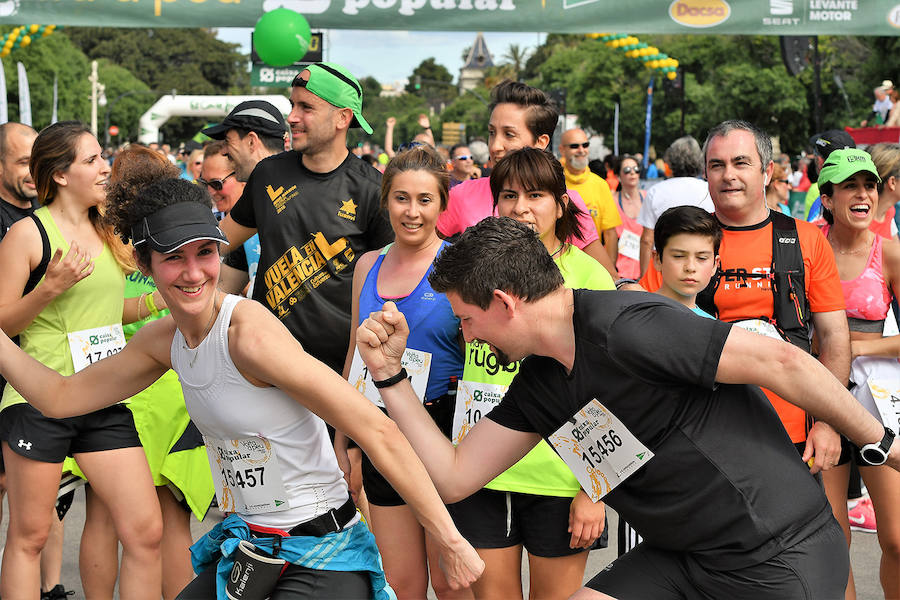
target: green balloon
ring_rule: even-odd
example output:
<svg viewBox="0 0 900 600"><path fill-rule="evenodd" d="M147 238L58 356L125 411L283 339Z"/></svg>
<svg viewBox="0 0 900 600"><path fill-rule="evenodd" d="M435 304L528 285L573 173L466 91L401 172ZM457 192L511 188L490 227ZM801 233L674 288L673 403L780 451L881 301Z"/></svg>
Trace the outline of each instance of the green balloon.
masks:
<svg viewBox="0 0 900 600"><path fill-rule="evenodd" d="M292 10L281 7L263 14L258 21L254 30L253 42L254 48L261 60L271 66L280 67L290 65L302 59L308 49L311 37L310 27L306 19L300 14Z"/></svg>

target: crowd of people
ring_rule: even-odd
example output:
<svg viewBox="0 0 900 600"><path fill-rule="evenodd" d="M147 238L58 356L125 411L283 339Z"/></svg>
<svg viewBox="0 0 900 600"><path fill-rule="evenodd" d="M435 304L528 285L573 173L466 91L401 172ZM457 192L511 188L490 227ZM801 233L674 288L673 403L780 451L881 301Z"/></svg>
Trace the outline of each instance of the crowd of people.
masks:
<svg viewBox="0 0 900 600"><path fill-rule="evenodd" d="M212 141L179 147L132 144L106 159L95 137L80 122L58 122L38 132L16 123L0 124L0 270L0 373L5 379L0 425L9 525L0 573L0 594L5 600L67 597L58 575L62 523L75 481L86 482L87 511L79 564L86 597L142 599L280 598L424 598L430 587L439 599L524 598L522 560L527 558L529 598L856 598L848 554L852 524L878 531L885 598L900 598L900 453L895 442L900 348L895 297L900 288L900 247L894 222L900 174L900 144L881 144L865 152L840 130L814 135L812 222L792 217L790 192L798 190L789 157L774 157L770 134L743 120L712 125L703 144L688 135L670 143L649 186L642 156L628 154L591 162L588 131L568 129L551 145L560 115L544 91L508 79L492 89L488 139L441 148L423 114L415 138L394 148L392 118L383 149L346 144L351 128L371 134L358 81L341 65L316 62L293 79L288 119L267 101L244 101L203 134ZM606 503L619 515L619 557L584 585L588 553L608 544ZM212 504L225 518L192 545L189 518L203 520Z"/></svg>

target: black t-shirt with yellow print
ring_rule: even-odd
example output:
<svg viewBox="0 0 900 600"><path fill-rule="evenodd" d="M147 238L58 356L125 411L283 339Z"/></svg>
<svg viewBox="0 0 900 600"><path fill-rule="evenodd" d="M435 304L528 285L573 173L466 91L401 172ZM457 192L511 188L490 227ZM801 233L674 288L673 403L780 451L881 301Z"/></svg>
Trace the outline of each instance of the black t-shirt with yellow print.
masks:
<svg viewBox="0 0 900 600"><path fill-rule="evenodd" d="M382 247L393 240L393 233L386 215L379 207L381 173L351 154L335 170L328 173L314 173L302 165L300 152L288 151L265 159L253 170L241 197L229 214L238 225L257 229L260 237L261 255L252 297L278 316L308 352L338 372L342 370L349 340L353 270L357 259L364 252Z"/></svg>

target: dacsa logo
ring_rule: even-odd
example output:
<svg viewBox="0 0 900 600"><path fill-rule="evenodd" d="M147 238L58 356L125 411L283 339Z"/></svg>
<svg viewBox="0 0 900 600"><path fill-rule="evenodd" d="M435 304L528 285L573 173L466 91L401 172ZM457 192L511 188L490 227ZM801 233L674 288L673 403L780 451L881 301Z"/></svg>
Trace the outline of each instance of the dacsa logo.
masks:
<svg viewBox="0 0 900 600"><path fill-rule="evenodd" d="M729 18L731 10L729 4L724 0L676 0L669 6L669 15L675 22L689 27L700 28L711 27L720 24Z"/></svg>

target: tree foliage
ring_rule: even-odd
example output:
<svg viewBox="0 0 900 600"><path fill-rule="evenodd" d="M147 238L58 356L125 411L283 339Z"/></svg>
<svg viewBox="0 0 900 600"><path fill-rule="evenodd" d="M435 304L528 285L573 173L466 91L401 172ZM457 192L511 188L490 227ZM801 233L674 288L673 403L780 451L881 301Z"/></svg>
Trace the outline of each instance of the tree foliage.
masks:
<svg viewBox="0 0 900 600"><path fill-rule="evenodd" d="M159 96L175 90L182 94L216 95L246 93L250 91L246 56L239 53L239 45L227 43L217 39L213 30L194 28L135 29L74 27L65 29L65 34L91 59L105 59L129 71ZM191 138L205 123L205 119L172 119L161 129L165 140L179 141Z"/></svg>
<svg viewBox="0 0 900 600"><path fill-rule="evenodd" d="M411 94L387 97L374 95L369 97L364 94L363 114L373 129L373 134L369 137L360 129L351 129L348 138L348 144L355 144L366 139L383 146L385 137L386 122L389 117L393 117L397 120L393 135L393 144L395 148L401 144L411 140L415 134L420 131L417 121L419 114L429 114L429 108L424 98ZM437 137L440 130L440 119L436 117L431 117L431 125Z"/></svg>
<svg viewBox="0 0 900 600"><path fill-rule="evenodd" d="M14 49L2 62L6 78L9 121L16 121L20 119L18 99L18 77L16 63L21 61L25 66L29 84L33 125L38 130L50 124L52 113L52 94L54 75L58 82L58 119L88 121L90 117L90 84L87 79L90 73L89 59L64 35L56 34L38 39L28 46Z"/></svg>
<svg viewBox="0 0 900 600"><path fill-rule="evenodd" d="M448 103L458 95L457 89L452 85L453 77L446 67L437 63L434 57L423 60L413 71L406 87L406 92L424 98L430 105L435 106ZM421 78L421 89L415 89L416 77Z"/></svg>
<svg viewBox="0 0 900 600"><path fill-rule="evenodd" d="M641 38L679 61L684 71L684 132L703 140L708 129L724 119L741 118L755 123L780 139L782 150L796 153L808 146L808 138L814 131L813 68L808 68L794 78L783 65L777 36L658 35ZM615 101L620 100L620 148L629 152L642 150L648 84L652 74L640 62L605 46L601 41L570 34L552 34L527 58L521 75L526 81L548 92L557 87L567 91L567 112L577 114L581 123L611 138ZM848 37L820 37L823 128L838 128L857 124L872 108L872 88L886 78L898 79L898 70L891 58L900 50L898 38ZM652 141L660 151L681 135L681 95L669 89L657 75L653 100ZM834 81L837 74L847 93L846 100Z"/></svg>
<svg viewBox="0 0 900 600"><path fill-rule="evenodd" d="M107 125L116 125L119 129L118 137L110 137L110 142L117 143L127 140L137 140L139 135L139 119L157 99L157 94L125 68L117 65L106 59L101 59L98 63L98 78L105 86L105 95L107 99L107 105L101 109L101 116L99 117L101 142L106 138L105 129Z"/></svg>
<svg viewBox="0 0 900 600"><path fill-rule="evenodd" d="M479 136L487 141L488 133L488 123L490 116L487 104L482 100L489 98L490 91L487 87L481 86L474 90L475 94L467 92L455 99L442 113L441 117L444 122L460 122L466 124L466 137L468 141Z"/></svg>

